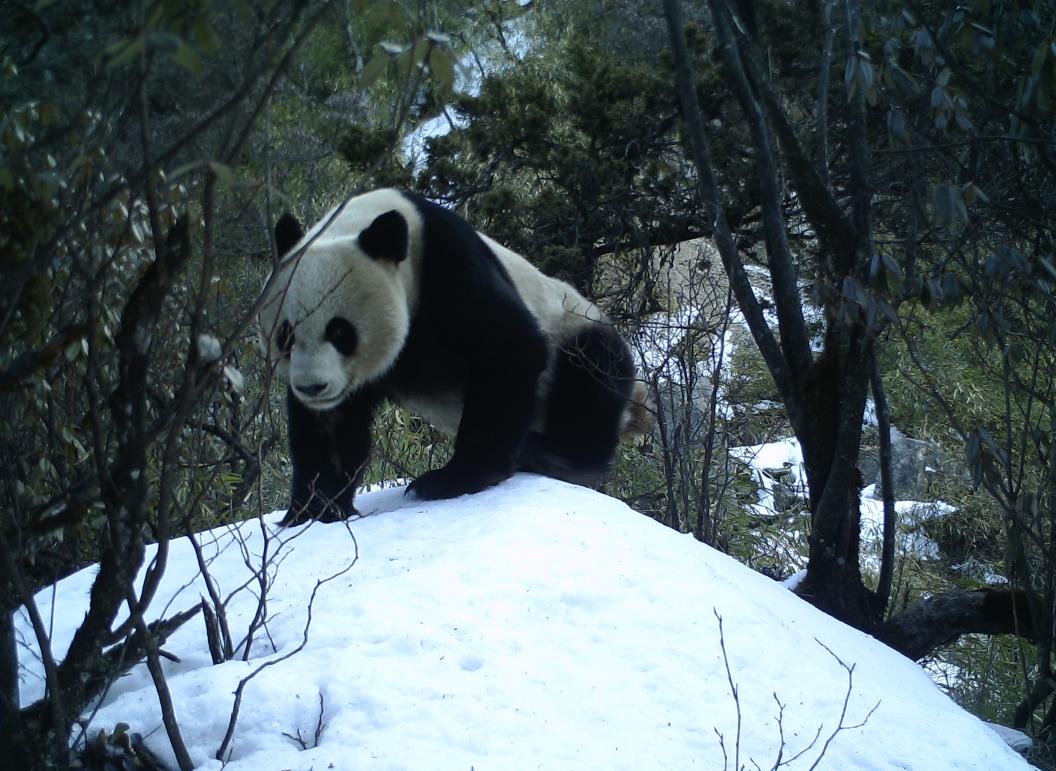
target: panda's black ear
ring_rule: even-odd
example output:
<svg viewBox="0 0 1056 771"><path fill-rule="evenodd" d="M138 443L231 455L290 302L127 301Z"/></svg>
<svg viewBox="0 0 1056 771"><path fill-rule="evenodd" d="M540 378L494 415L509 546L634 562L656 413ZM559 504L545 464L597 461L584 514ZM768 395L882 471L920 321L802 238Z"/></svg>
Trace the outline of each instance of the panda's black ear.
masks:
<svg viewBox="0 0 1056 771"><path fill-rule="evenodd" d="M360 233L358 238L360 247L369 256L377 260L382 260L398 263L404 259L407 255L409 237L407 221L396 209L380 215L364 230Z"/></svg>
<svg viewBox="0 0 1056 771"><path fill-rule="evenodd" d="M275 225L275 236L278 255L281 258L288 254L303 237L304 233L301 223L291 213L285 212Z"/></svg>

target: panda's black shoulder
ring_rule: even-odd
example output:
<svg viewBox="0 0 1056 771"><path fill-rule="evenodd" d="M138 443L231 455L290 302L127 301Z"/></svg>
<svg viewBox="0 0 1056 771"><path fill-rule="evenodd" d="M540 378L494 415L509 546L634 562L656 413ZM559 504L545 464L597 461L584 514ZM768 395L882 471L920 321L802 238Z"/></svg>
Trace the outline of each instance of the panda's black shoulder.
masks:
<svg viewBox="0 0 1056 771"><path fill-rule="evenodd" d="M413 363L432 362L438 358L462 361L474 360L474 366L504 360L505 348L517 349L517 358L532 359L534 355L545 356L545 335L498 257L470 224L454 212L413 193L403 192L420 216L421 231L411 236L417 239L421 254L418 270L418 294L411 329L401 362L407 366L397 368L400 374Z"/></svg>
<svg viewBox="0 0 1056 771"><path fill-rule="evenodd" d="M424 264L443 263L447 269L456 268L461 261L476 263L482 260L493 264L504 274L501 264L471 224L456 213L416 193L405 191L401 193L412 203L421 219L421 229L420 240Z"/></svg>
<svg viewBox="0 0 1056 771"><path fill-rule="evenodd" d="M430 230L437 230L458 233L464 230L475 233L472 227L461 217L451 210L440 205L417 193L404 190L399 193L412 204L422 219L423 231Z"/></svg>

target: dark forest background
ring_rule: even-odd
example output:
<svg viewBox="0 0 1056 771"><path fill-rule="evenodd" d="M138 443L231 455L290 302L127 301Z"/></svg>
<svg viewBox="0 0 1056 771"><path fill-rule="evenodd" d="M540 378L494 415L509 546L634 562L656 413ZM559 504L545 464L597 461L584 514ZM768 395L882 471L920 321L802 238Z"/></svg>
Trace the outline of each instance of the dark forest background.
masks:
<svg viewBox="0 0 1056 771"><path fill-rule="evenodd" d="M1056 132L1056 2L780 2L765 0L504 2L500 0L89 2L0 2L0 574L0 752L21 768L68 768L74 721L124 670L145 659L165 693L158 659L167 634L193 617L223 614L218 596L150 625L143 619L164 568L168 540L284 505L290 470L285 449L284 393L250 332L254 303L274 260L271 225L287 209L309 222L351 194L387 184L421 191L598 301L636 345L657 405L654 435L624 447L605 492L778 578L805 567L802 598L950 677L943 684L967 709L1035 736L1034 763L1053 768L1056 681L1052 661L1056 583ZM25 607L44 652L49 634L31 599L40 588L92 561L101 563L89 611L63 660L45 654L47 698L19 707L19 649L11 614ZM447 441L411 415L390 408L381 416L371 481L413 476L443 459ZM757 483L734 448L792 435L803 449L806 483L766 517L752 507ZM893 426L944 460L925 493L957 510L922 523L897 515ZM886 513L880 532L862 532L859 491L875 477ZM917 530L940 545L927 560L904 545ZM135 581L148 542L162 545L143 582Z"/></svg>

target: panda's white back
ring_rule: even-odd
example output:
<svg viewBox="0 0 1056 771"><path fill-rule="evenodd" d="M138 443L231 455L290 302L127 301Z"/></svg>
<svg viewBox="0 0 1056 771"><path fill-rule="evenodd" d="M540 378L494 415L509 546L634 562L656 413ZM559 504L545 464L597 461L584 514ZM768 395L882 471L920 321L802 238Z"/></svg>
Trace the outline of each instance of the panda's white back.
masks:
<svg viewBox="0 0 1056 771"><path fill-rule="evenodd" d="M572 333L586 321L594 322L605 321L605 316L598 308L567 283L545 275L526 259L482 233L478 233L503 265L517 289L518 293L551 339L559 340ZM392 189L379 189L353 198L329 212L306 233L305 240L313 239L322 228L326 229L317 239L328 240L354 236L366 228L377 215L392 210L398 210L408 222L410 252L408 262L397 271L397 279L403 284L409 305L413 308L417 293L416 278L419 274L423 243L423 223L421 215L414 203L399 191Z"/></svg>
<svg viewBox="0 0 1056 771"><path fill-rule="evenodd" d="M582 327L585 322L603 322L606 318L599 308L585 298L572 286L558 279L545 275L522 256L503 246L484 234L479 234L503 265L514 283L522 299L539 322L544 331L553 339L560 340Z"/></svg>

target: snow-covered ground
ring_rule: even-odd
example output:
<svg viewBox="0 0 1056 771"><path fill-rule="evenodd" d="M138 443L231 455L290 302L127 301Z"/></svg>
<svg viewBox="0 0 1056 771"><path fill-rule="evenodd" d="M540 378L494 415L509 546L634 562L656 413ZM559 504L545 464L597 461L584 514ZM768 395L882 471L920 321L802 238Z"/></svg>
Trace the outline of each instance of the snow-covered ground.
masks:
<svg viewBox="0 0 1056 771"><path fill-rule="evenodd" d="M806 500L807 494L806 479L801 447L795 438L785 438L763 444L730 448L731 455L747 465L757 488L757 501L748 505L757 515L767 519L778 510L774 491L780 486L786 493ZM920 525L926 520L947 515L957 511L954 507L942 501L918 501L905 500L894 502L899 530L896 536L896 553L920 559L939 559L940 553L938 545L920 531ZM862 568L875 574L879 572L883 527L883 502L877 497L874 484L862 489L860 499L861 529L864 548L862 554ZM801 564L790 564L791 569L805 566L805 554ZM784 536L794 540L796 533L787 531Z"/></svg>
<svg viewBox="0 0 1056 771"><path fill-rule="evenodd" d="M919 667L872 639L820 613L768 578L595 492L532 475L520 475L486 492L449 501L422 503L397 488L361 495L356 504L368 515L354 522L278 531L269 515L267 530L286 540L268 599L270 618L248 661L211 665L202 625L194 620L164 646L182 661L164 663L184 736L195 764L208 769L248 770L289 769L708 769L772 767L781 752L788 769L823 769L984 770L1029 768L995 733L944 696ZM171 763L154 690L142 665L115 684L93 719L92 731L126 722ZM213 576L225 594L244 584L264 541L260 523L253 521L203 537ZM85 608L92 572L86 569L37 596L44 619L53 618L56 651L63 651ZM189 543L175 542L156 608L193 606L203 591ZM317 591L308 643L302 651L260 672L245 689L229 763L215 761L240 678L293 650L302 640L309 598L318 581L346 569L358 551L358 562ZM257 603L245 590L232 599L228 612L236 639L245 630ZM39 664L25 653L24 703L42 693ZM721 615L726 655L737 698L731 694L717 617ZM32 637L23 619L18 629L28 646Z"/></svg>

